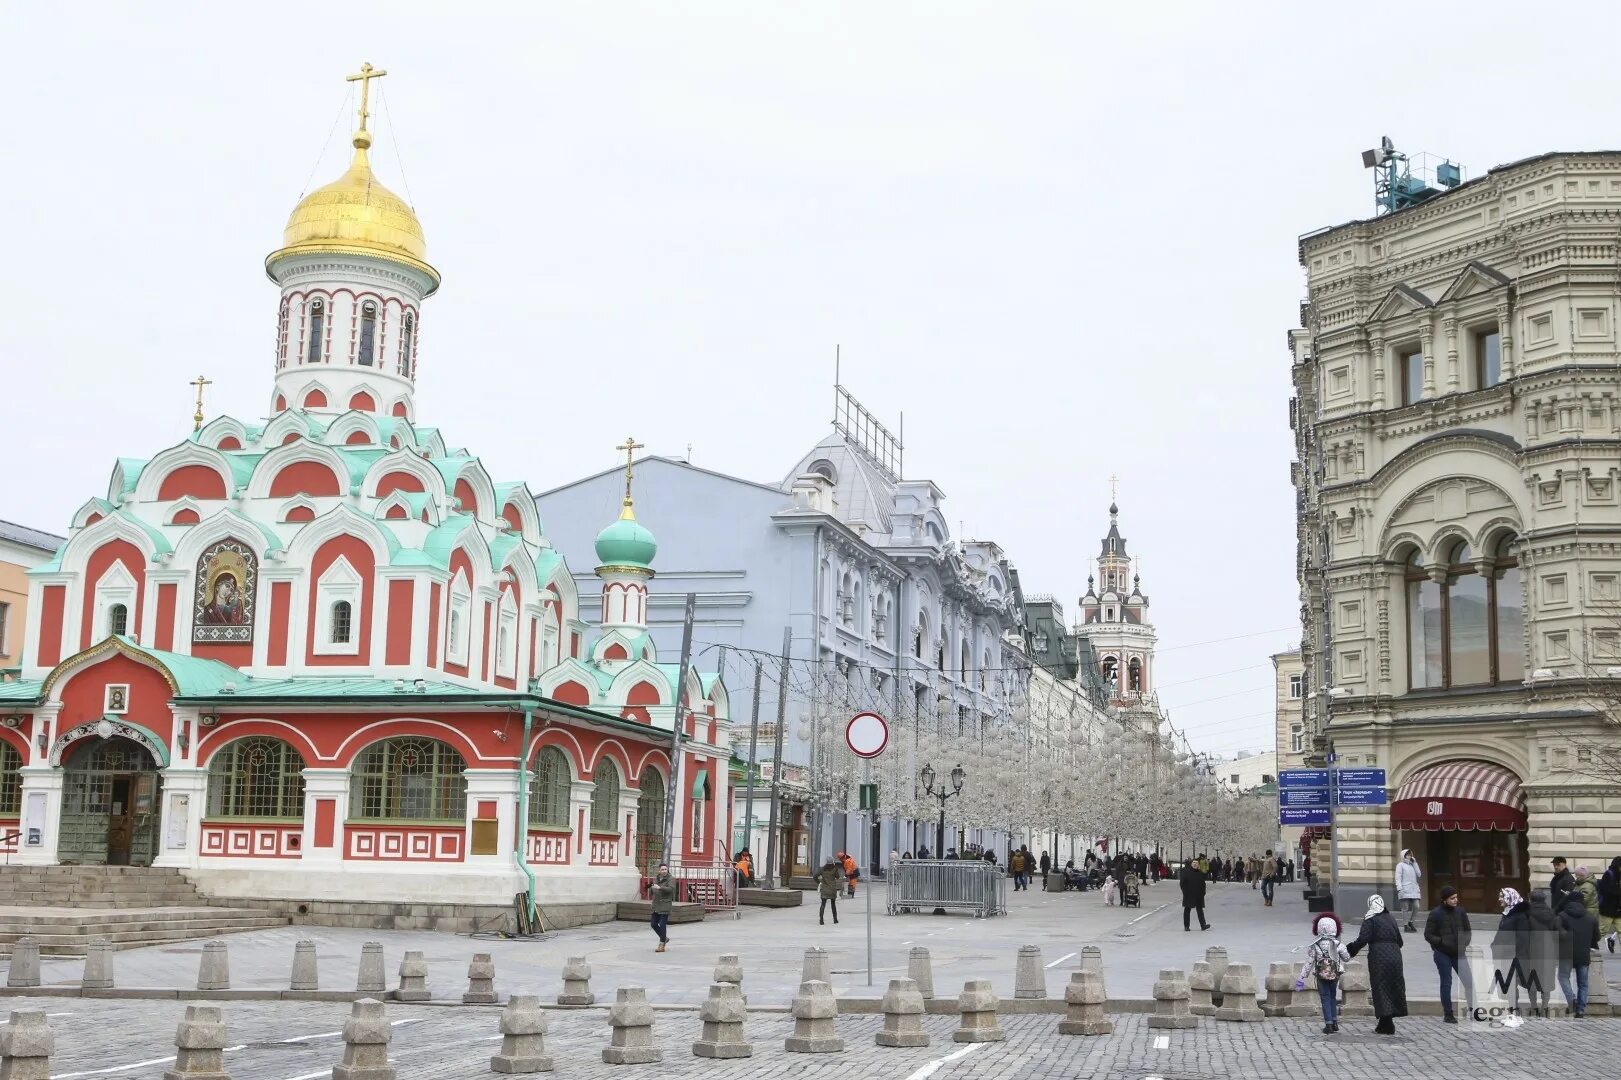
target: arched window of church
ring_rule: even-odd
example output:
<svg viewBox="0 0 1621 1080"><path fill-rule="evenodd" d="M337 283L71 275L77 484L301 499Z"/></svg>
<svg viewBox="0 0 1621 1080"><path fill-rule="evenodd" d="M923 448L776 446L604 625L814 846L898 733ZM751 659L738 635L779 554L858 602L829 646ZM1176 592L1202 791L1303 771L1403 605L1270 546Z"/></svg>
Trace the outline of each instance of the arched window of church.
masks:
<svg viewBox="0 0 1621 1080"><path fill-rule="evenodd" d="M377 312L376 303L368 301L362 305L361 322L358 346L358 364L372 366L374 358Z"/></svg>
<svg viewBox="0 0 1621 1080"><path fill-rule="evenodd" d="M311 302L309 308L309 334L306 354L307 362L316 363L321 362L325 327L325 319L326 315L324 301L317 299Z"/></svg>
<svg viewBox="0 0 1621 1080"><path fill-rule="evenodd" d="M334 644L346 644L351 641L353 608L348 600L339 600L332 605L330 620L330 641Z"/></svg>
<svg viewBox="0 0 1621 1080"><path fill-rule="evenodd" d="M604 756L594 769L592 780L594 785L590 800L590 827L592 832L603 833L615 833L618 829L617 815L619 806L620 778L619 770L611 759Z"/></svg>
<svg viewBox="0 0 1621 1080"><path fill-rule="evenodd" d="M412 377L412 353L414 342L414 314L406 313L402 324L399 369L399 374L407 378Z"/></svg>
<svg viewBox="0 0 1621 1080"><path fill-rule="evenodd" d="M530 790L529 825L560 829L569 829L569 809L573 770L566 755L556 747L545 747L539 751Z"/></svg>
<svg viewBox="0 0 1621 1080"><path fill-rule="evenodd" d="M126 635L128 631L128 607L123 604L114 604L107 610L107 635Z"/></svg>
<svg viewBox="0 0 1621 1080"><path fill-rule="evenodd" d="M462 822L465 817L466 796L465 761L457 751L442 742L419 737L396 737L370 745L356 759L352 768L350 816L362 820L405 820Z"/></svg>
<svg viewBox="0 0 1621 1080"><path fill-rule="evenodd" d="M211 817L302 818L305 806L304 759L294 747L279 739L256 736L232 741L214 755L209 764L207 815Z"/></svg>
<svg viewBox="0 0 1621 1080"><path fill-rule="evenodd" d="M1142 667L1140 659L1135 658L1130 661L1128 669L1129 689L1134 692L1141 692L1143 688L1142 683Z"/></svg>

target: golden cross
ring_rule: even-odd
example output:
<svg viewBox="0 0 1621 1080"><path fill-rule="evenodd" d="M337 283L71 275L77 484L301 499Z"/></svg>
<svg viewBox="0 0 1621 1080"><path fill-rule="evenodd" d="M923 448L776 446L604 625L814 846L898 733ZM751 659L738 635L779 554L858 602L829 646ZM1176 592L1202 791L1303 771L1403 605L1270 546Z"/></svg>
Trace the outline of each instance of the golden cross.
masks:
<svg viewBox="0 0 1621 1080"><path fill-rule="evenodd" d="M627 436L625 443L618 445L616 449L626 452L627 457L626 470L626 487L624 501L626 507L632 506L632 486L634 454L636 450L645 448L645 444L636 443L633 436Z"/></svg>
<svg viewBox="0 0 1621 1080"><path fill-rule="evenodd" d="M197 379L187 385L196 386L196 401L194 417L194 432L200 431L204 421L203 404L203 392L205 387L211 385L211 381L199 375Z"/></svg>
<svg viewBox="0 0 1621 1080"><path fill-rule="evenodd" d="M1111 502L1117 501L1117 488L1119 479L1117 475L1111 475L1110 479L1111 487Z"/></svg>
<svg viewBox="0 0 1621 1080"><path fill-rule="evenodd" d="M346 76L346 81L360 81L362 85L359 106L359 131L363 132L367 130L369 91L369 81L387 75L387 71L374 69L369 63L363 63L359 72Z"/></svg>

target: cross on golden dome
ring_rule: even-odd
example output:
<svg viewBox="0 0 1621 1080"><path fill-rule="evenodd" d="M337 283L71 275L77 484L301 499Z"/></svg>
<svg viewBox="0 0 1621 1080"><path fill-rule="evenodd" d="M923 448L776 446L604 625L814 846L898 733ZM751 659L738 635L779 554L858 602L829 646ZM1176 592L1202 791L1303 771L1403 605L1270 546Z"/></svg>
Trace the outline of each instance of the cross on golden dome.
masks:
<svg viewBox="0 0 1621 1080"><path fill-rule="evenodd" d="M205 379L201 374L189 384L196 387L196 398L194 418L194 432L200 431L204 421L203 402L203 396L204 388L212 384L210 380Z"/></svg>
<svg viewBox="0 0 1621 1080"><path fill-rule="evenodd" d="M626 441L615 448L626 453L627 459L625 470L625 493L621 518L634 518L633 507L632 489L634 456L636 450L645 448L645 444L636 443L633 436L627 436Z"/></svg>
<svg viewBox="0 0 1621 1080"><path fill-rule="evenodd" d="M369 98L369 83L373 79L388 75L387 71L375 69L367 62L362 64L359 72L345 76L346 81L362 83L358 111L358 123L357 136L362 133L367 133L367 122L370 115L368 108Z"/></svg>

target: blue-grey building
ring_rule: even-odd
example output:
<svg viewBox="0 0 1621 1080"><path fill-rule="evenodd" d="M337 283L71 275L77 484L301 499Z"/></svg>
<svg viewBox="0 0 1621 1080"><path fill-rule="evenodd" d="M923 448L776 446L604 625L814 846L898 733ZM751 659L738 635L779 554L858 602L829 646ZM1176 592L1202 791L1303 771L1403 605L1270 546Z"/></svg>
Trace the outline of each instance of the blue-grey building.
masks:
<svg viewBox="0 0 1621 1080"><path fill-rule="evenodd" d="M801 778L806 803L844 807L820 768L843 729L807 718L841 716L844 710L872 707L902 724L924 718L968 732L1005 719L1027 665L1018 577L1002 550L992 542L954 539L941 509L946 495L933 481L902 479L898 443L840 390L843 422L774 481L760 482L714 472L668 457L649 456L635 463L638 516L660 539L649 604L649 626L661 656L678 656L685 593L696 593L695 650L708 660L724 647L727 684L733 688L739 755L747 756L748 721L756 658L765 663L761 748L755 758L773 770L778 657L787 630L792 661L781 769L783 777ZM548 535L589 588L594 523L612 517L623 494L623 468L612 468L537 496ZM836 850L860 848L856 827L841 814L819 815L780 805L779 863L803 866ZM933 829L884 819L871 836L872 864L889 851L936 846ZM764 869L761 829L767 813L762 794L748 842ZM951 844L993 839L947 835ZM740 811L734 834L744 833Z"/></svg>

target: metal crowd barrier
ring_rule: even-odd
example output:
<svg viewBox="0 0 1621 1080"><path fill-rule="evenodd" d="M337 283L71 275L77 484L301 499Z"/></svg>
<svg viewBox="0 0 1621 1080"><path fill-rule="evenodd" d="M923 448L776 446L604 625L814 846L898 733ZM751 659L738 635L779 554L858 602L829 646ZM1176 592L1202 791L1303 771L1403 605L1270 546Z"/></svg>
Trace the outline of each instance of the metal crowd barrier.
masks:
<svg viewBox="0 0 1621 1080"><path fill-rule="evenodd" d="M901 860L889 865L887 910L889 914L926 912L941 908L968 909L977 917L1007 914L1007 880L1002 867L979 860Z"/></svg>

